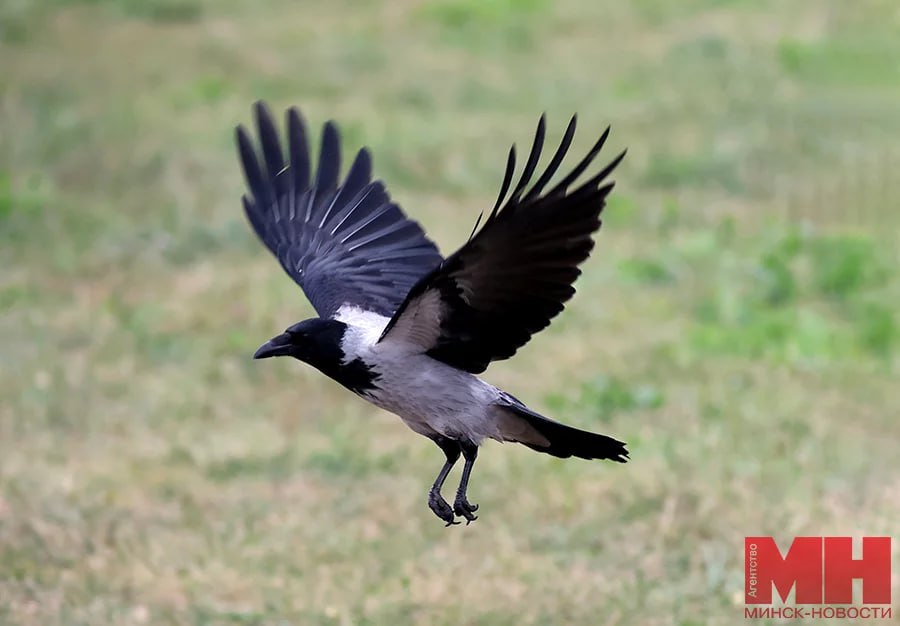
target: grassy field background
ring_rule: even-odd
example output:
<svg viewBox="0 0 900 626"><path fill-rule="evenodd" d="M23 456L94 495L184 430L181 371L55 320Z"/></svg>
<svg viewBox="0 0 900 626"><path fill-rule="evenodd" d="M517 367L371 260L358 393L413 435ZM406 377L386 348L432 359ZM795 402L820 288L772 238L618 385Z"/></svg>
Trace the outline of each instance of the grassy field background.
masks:
<svg viewBox="0 0 900 626"><path fill-rule="evenodd" d="M733 624L743 619L743 536L900 534L899 247L900 241L900 11L895 1L655 0L482 0L297 2L292 0L3 0L0 17L0 624L435 624ZM578 152L612 123L610 153L629 147L600 241L567 311L511 362L495 364L486 376L551 416L628 441L633 461L625 466L553 459L516 446L484 445L469 494L482 517L472 526L445 529L426 507L426 492L443 459L437 447L298 362L252 362L257 345L312 310L244 223L232 130L259 97L279 108L298 103L312 124L338 119L346 148L372 147L376 171L403 207L426 226L446 254L462 241L498 189L509 143L527 147L540 112L548 111L552 143L578 111Z"/></svg>

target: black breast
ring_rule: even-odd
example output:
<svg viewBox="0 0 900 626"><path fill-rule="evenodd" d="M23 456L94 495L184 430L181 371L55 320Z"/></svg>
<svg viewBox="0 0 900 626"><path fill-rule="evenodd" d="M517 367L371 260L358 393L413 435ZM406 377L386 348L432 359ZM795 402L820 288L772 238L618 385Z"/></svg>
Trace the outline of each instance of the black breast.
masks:
<svg viewBox="0 0 900 626"><path fill-rule="evenodd" d="M339 364L330 371L321 370L326 374L350 390L358 394L364 395L368 392L379 388L374 382L381 376L373 370L361 359L358 358L346 364Z"/></svg>

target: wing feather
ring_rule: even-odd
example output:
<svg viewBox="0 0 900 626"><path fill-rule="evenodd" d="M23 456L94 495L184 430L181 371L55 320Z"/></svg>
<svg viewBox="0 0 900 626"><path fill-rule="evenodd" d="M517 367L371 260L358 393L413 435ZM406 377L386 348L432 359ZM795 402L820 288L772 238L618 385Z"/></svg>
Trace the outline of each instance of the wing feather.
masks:
<svg viewBox="0 0 900 626"><path fill-rule="evenodd" d="M277 258L287 273L301 286L320 316L331 318L342 305L351 305L390 317L415 283L443 260L437 249L417 223L409 219L389 197L382 183L371 180L372 168L370 153L364 148L357 153L344 180L340 181L341 156L339 131L333 122L325 123L322 134L317 169L313 183L306 125L298 110L291 108L286 115L288 164L285 158L277 128L267 107L259 101L254 108L260 152L255 147L249 132L240 125L236 132L239 157L249 191L242 199L245 213L254 231Z"/></svg>
<svg viewBox="0 0 900 626"><path fill-rule="evenodd" d="M499 197L484 224L460 249L418 281L388 324L380 341L407 343L448 364L478 374L492 361L510 357L536 333L547 326L576 292L572 284L580 274L579 265L588 257L594 246L593 235L601 225L600 215L614 183L604 182L624 157L624 152L579 186L569 189L594 161L608 137L609 127L575 168L547 193L543 191L559 168L573 141L576 122L574 115L546 169L529 189L544 143L545 119L542 115L522 176L507 198L515 164L515 149L511 149Z"/></svg>

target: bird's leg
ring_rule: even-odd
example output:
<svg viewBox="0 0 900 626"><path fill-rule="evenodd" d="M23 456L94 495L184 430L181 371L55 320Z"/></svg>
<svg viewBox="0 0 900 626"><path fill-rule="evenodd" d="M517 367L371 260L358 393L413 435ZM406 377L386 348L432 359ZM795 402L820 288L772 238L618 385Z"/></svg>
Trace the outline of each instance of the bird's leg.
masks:
<svg viewBox="0 0 900 626"><path fill-rule="evenodd" d="M467 499L467 489L471 471L477 456L478 446L470 442L460 442L459 445L465 462L455 500L453 510L455 514L465 518L468 524L478 518L473 513L478 509L478 505L470 504Z"/></svg>
<svg viewBox="0 0 900 626"><path fill-rule="evenodd" d="M446 461L429 491L428 504L432 511L449 526L453 524L459 524L455 520L453 510L441 494L441 489L449 473L460 456L460 445L455 441L437 434L433 439L438 446L443 450L446 456Z"/></svg>

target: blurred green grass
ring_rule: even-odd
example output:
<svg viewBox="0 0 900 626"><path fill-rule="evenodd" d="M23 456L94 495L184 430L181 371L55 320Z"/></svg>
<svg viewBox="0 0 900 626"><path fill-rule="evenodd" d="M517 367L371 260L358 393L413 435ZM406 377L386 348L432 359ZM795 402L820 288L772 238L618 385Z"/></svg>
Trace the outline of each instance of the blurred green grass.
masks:
<svg viewBox="0 0 900 626"><path fill-rule="evenodd" d="M731 624L742 617L742 538L749 534L897 534L900 504L896 378L899 352L898 211L900 14L892 2L698 0L619 3L489 0L290 2L286 0L9 0L0 6L0 469L0 622L14 624ZM425 508L425 493L442 460L434 446L298 363L253 363L248 357L261 340L312 311L243 223L232 131L259 97L278 107L299 104L312 123L339 120L347 150L368 144L393 195L449 252L468 234L477 212L493 201L510 141L527 144L539 113L548 111L552 142L578 111L577 151L612 123L611 150L630 147L603 232L569 309L514 360L493 366L487 377L560 419L628 440L634 460L624 468L553 459L488 442L471 485L483 517L471 527L445 530Z"/></svg>

